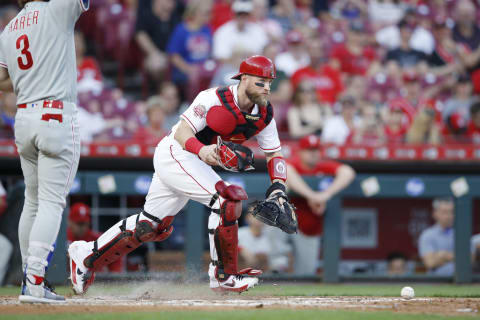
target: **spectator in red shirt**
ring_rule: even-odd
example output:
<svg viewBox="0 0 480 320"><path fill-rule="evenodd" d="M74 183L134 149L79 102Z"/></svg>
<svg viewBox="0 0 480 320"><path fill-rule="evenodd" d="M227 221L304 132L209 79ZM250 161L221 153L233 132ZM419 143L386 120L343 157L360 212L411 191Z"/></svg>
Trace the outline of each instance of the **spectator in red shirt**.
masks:
<svg viewBox="0 0 480 320"><path fill-rule="evenodd" d="M480 144L480 102L477 102L471 106L470 112L471 114L471 118L468 124L467 129L467 135L471 142L475 144Z"/></svg>
<svg viewBox="0 0 480 320"><path fill-rule="evenodd" d="M219 0L215 1L212 9L212 13L209 24L212 29L212 32L215 32L220 26L229 21L233 19L234 14L231 8L231 4L232 0Z"/></svg>
<svg viewBox="0 0 480 320"><path fill-rule="evenodd" d="M164 99L159 96L151 96L147 102L147 110L148 124L145 126L139 126L133 138L134 140L141 141L148 144L155 145L166 135L166 131L164 130L165 110L164 112L165 104Z"/></svg>
<svg viewBox="0 0 480 320"><path fill-rule="evenodd" d="M74 36L76 53L77 73L77 84L79 92L92 91L99 93L103 90L103 82L101 71L99 66L95 58L91 57L85 56L86 48L85 39L83 34L76 30Z"/></svg>
<svg viewBox="0 0 480 320"><path fill-rule="evenodd" d="M308 43L308 49L310 57L310 65L306 67L297 70L291 77L292 86L296 88L302 80L309 79L313 82L316 88L319 101L332 104L336 101L338 96L344 90L342 79L339 71L338 71L330 65L326 64L327 59L325 46L321 39L313 37L307 41Z"/></svg>
<svg viewBox="0 0 480 320"><path fill-rule="evenodd" d="M302 138L299 142L300 152L288 162L288 187L298 195L291 198L292 203L295 204L299 228L299 233L292 236L295 257L294 268L296 274L311 275L316 273L317 263L320 247L320 241L319 237L322 232L323 219L322 218L328 201L339 192L348 186L353 180L355 176L355 172L350 166L331 160L321 159L320 150L320 142L319 138L313 135L309 135ZM302 179L301 175L330 176L335 176L330 184L320 191L314 191Z"/></svg>
<svg viewBox="0 0 480 320"><path fill-rule="evenodd" d="M340 44L333 48L331 55L334 63L337 64L341 72L351 75L365 75L372 65L376 58L376 55L374 50L366 45L366 31L363 24L356 22L350 24L349 30L346 35L346 43Z"/></svg>
<svg viewBox="0 0 480 320"><path fill-rule="evenodd" d="M67 235L67 240L69 244L75 241L83 240L84 241L93 241L97 239L101 234L101 233L91 230L91 220L90 207L83 203L75 203L70 207L70 211L68 220ZM108 271L113 272L122 272L123 258L114 262L108 266Z"/></svg>
<svg viewBox="0 0 480 320"><path fill-rule="evenodd" d="M388 108L385 115L385 125L384 129L385 137L387 143L403 143L405 140L405 136L412 122L413 118L413 110L410 110L410 106L399 99L389 101Z"/></svg>
<svg viewBox="0 0 480 320"><path fill-rule="evenodd" d="M365 104L361 110L361 122L359 127L354 129L354 130L350 136L351 141L346 141L355 144L359 144L372 146L376 146L384 143L385 139L385 128L383 123L375 107L370 104Z"/></svg>

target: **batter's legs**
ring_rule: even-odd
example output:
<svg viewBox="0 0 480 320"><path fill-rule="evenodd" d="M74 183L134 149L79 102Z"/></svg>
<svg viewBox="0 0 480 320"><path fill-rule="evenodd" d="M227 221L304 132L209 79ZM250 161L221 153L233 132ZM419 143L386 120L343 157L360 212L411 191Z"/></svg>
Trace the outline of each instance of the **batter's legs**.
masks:
<svg viewBox="0 0 480 320"><path fill-rule="evenodd" d="M38 189L37 166L37 161L38 153L35 153L28 157L20 155L21 165L24 175L25 187L25 200L18 227L19 241L22 258L22 270L25 271L27 261L30 232L35 219L38 208Z"/></svg>
<svg viewBox="0 0 480 320"><path fill-rule="evenodd" d="M38 114L28 114L29 121L20 122L19 126L27 125L35 128L18 127L19 131L31 129L32 135L17 143L22 162L22 169L24 174L26 187L24 209L19 227L19 235L25 267L25 284L19 298L21 302L40 302L47 303L64 302L64 298L55 294L45 287L44 280L46 270L59 230L63 212L66 205L66 196L70 189L78 167L80 146L77 121L74 115L64 116L64 123L38 121Z"/></svg>

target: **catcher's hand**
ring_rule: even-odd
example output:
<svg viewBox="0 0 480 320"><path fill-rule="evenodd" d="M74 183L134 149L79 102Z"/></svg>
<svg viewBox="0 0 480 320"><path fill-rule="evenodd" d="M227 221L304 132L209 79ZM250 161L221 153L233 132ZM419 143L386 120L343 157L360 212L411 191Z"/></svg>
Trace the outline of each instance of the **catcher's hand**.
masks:
<svg viewBox="0 0 480 320"><path fill-rule="evenodd" d="M284 192L280 191L281 192L271 193L266 200L253 202L249 209L253 216L267 225L274 226L289 234L296 233L298 225L294 206L288 201L288 198Z"/></svg>
<svg viewBox="0 0 480 320"><path fill-rule="evenodd" d="M245 171L254 170L253 163L254 165L254 157L253 153L249 148L242 145L223 141L219 135L217 141L217 145L216 149L217 155L217 164L224 169L229 171L236 172L240 172Z"/></svg>

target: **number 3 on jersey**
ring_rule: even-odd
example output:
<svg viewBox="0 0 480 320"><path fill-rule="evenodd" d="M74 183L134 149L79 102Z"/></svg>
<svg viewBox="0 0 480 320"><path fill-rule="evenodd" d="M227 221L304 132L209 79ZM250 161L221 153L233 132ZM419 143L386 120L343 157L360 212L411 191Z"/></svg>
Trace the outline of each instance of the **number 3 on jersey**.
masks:
<svg viewBox="0 0 480 320"><path fill-rule="evenodd" d="M18 64L20 69L25 70L30 69L33 65L33 59L30 51L28 51L29 47L29 41L27 35L24 34L17 39L16 43L16 47L17 49L21 49L21 54L23 55L17 58ZM25 56L26 63L24 63L24 58Z"/></svg>

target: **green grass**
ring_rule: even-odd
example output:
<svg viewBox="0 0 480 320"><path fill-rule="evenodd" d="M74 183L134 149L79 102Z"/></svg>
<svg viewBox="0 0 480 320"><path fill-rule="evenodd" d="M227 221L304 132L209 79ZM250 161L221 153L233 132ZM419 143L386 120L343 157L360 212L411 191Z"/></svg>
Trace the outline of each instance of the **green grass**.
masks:
<svg viewBox="0 0 480 320"><path fill-rule="evenodd" d="M416 297L480 297L480 285L460 285L438 284L379 284L320 284L298 284L288 285L280 284L276 285L268 284L262 285L257 287L253 290L245 293L252 296L259 295L288 296L379 296L392 297L399 296L403 286L410 286L414 288Z"/></svg>
<svg viewBox="0 0 480 320"><path fill-rule="evenodd" d="M18 319L35 320L62 320L66 319L71 320L97 319L102 320L135 320L139 319L146 320L180 319L193 320L207 320L226 319L230 320L245 319L276 320L282 319L303 320L323 319L328 320L381 320L385 319L392 320L459 320L473 319L473 316L454 316L450 317L431 315L423 315L398 314L387 312L362 312L340 311L322 311L309 309L305 310L300 309L298 310L266 310L257 309L253 310L215 311L170 311L152 312L122 313L58 314L54 315L50 314L46 315L1 315L2 320Z"/></svg>
<svg viewBox="0 0 480 320"><path fill-rule="evenodd" d="M268 307L263 309L215 310L163 310L156 312L147 312L123 313L106 311L102 312L95 311L95 307L87 307L83 313L68 314L64 313L52 314L26 314L8 315L0 314L0 320L18 319L33 320L37 319L54 320L69 320L98 319L102 320L173 319L211 320L222 319L234 320L241 319L280 320L284 319L293 320L311 320L315 319L336 320L378 320L382 319L403 320L447 320L474 319L473 315L457 316L448 316L417 314L404 314L386 311L355 311L306 309L302 308L294 309L276 309ZM336 285L326 284L279 284L265 283L242 295L251 297L282 296L398 296L403 285L409 285L414 288L417 297L480 297L480 285L416 284L340 284ZM207 285L196 284L182 285L163 284L156 282L145 284L153 292L167 291L174 296L178 294L175 288L181 292L186 290L190 292L186 299L213 298ZM98 294L117 296L124 294L132 294L132 289L144 285L144 282L119 285L98 283L91 288L90 294L94 296ZM20 287L0 287L0 297L19 295ZM57 293L70 295L72 291L70 287L57 287ZM18 305L19 311L24 306Z"/></svg>
<svg viewBox="0 0 480 320"><path fill-rule="evenodd" d="M10 287L0 287L0 297L3 296L12 296L19 295L21 291L21 287L14 287L8 286ZM62 287L57 287L55 288L56 292L63 295L72 293L72 289L70 287L64 286Z"/></svg>
<svg viewBox="0 0 480 320"><path fill-rule="evenodd" d="M480 297L480 284L474 285L425 284L342 284L333 285L331 284L286 284L282 283L275 285L269 283L265 283L243 294L247 296L379 296L392 297L399 296L402 287L408 285L414 288L416 297L470 297L468 298ZM94 295L96 291L100 291L102 295L109 294L118 295L122 293L128 293L132 286L131 284L125 285L112 285L98 284L92 286L90 292ZM0 287L0 296L12 296L20 294L20 287ZM199 285L188 285L189 289L196 292L200 295L203 293L211 293L207 285ZM56 287L57 293L64 295L71 295L72 291L70 287ZM161 291L162 287L157 283L153 283L154 290Z"/></svg>

